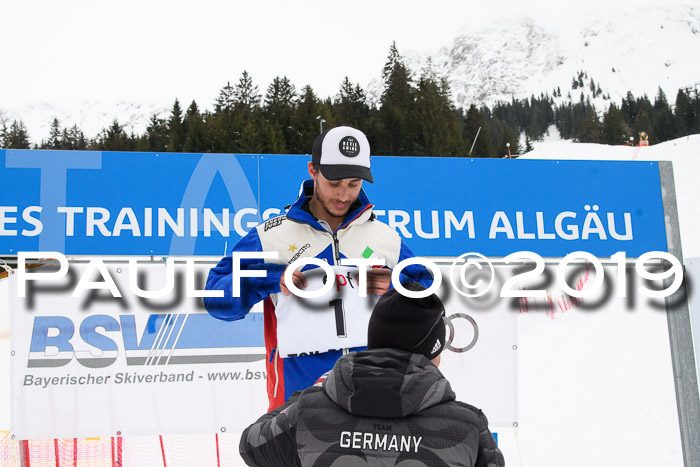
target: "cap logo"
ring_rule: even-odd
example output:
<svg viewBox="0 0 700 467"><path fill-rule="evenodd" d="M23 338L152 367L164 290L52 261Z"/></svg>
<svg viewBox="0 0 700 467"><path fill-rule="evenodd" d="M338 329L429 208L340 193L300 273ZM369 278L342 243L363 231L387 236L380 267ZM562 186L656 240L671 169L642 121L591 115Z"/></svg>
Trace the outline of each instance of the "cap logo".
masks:
<svg viewBox="0 0 700 467"><path fill-rule="evenodd" d="M358 141L355 137L351 136L346 136L340 140L339 145L339 149L340 153L347 157L351 157L352 158L358 156L360 152L360 146Z"/></svg>

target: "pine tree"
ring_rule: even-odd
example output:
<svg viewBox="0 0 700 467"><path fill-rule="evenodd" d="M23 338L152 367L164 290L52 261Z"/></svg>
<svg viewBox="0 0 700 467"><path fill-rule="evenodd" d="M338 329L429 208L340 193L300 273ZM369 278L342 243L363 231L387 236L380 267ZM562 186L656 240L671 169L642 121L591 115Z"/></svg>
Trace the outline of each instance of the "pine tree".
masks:
<svg viewBox="0 0 700 467"><path fill-rule="evenodd" d="M60 141L61 139L61 149L70 150L75 150L70 134L69 130L66 126L61 132Z"/></svg>
<svg viewBox="0 0 700 467"><path fill-rule="evenodd" d="M621 106L621 110L623 114L625 121L628 125L633 125L638 111L637 102L632 93L628 91L625 98L623 100Z"/></svg>
<svg viewBox="0 0 700 467"><path fill-rule="evenodd" d="M237 146L233 152L248 154L257 154L261 153L263 148L262 137L259 126L254 123L253 120L249 120L242 129L241 136Z"/></svg>
<svg viewBox="0 0 700 467"><path fill-rule="evenodd" d="M151 152L161 152L166 151L169 139L169 134L166 121L153 114L150 119L146 131L144 147L144 150Z"/></svg>
<svg viewBox="0 0 700 467"><path fill-rule="evenodd" d="M3 123L1 128L0 129L0 149L5 148L9 148L9 133L7 127L5 123Z"/></svg>
<svg viewBox="0 0 700 467"><path fill-rule="evenodd" d="M77 125L75 125L71 128L70 133L71 139L73 142L75 150L83 150L87 149L88 145L88 141L84 134L82 130L77 127Z"/></svg>
<svg viewBox="0 0 700 467"><path fill-rule="evenodd" d="M653 133L655 134L657 143L671 140L677 138L678 134L676 128L676 124L673 113L669 106L655 112L653 123Z"/></svg>
<svg viewBox="0 0 700 467"><path fill-rule="evenodd" d="M603 127L602 142L611 145L617 145L626 143L631 133L631 129L625 124L621 110L612 102L603 117Z"/></svg>
<svg viewBox="0 0 700 467"><path fill-rule="evenodd" d="M61 135L61 149L70 150L83 150L87 149L88 142L83 133L77 126L78 125L74 125L70 129L66 128L63 129Z"/></svg>
<svg viewBox="0 0 700 467"><path fill-rule="evenodd" d="M695 124L697 117L694 110L691 99L688 96L682 89L679 89L676 97L675 106L675 119L677 132L679 136L685 136L693 133L696 128Z"/></svg>
<svg viewBox="0 0 700 467"><path fill-rule="evenodd" d="M208 149L206 129L204 117L200 114L199 109L194 99L187 110L184 118L185 136L183 151L188 152L206 152Z"/></svg>
<svg viewBox="0 0 700 467"><path fill-rule="evenodd" d="M263 109L269 120L274 121L284 119L286 113L290 114L295 104L296 98L296 92L295 87L286 76L284 77L275 77L272 82L268 87L267 92L265 96Z"/></svg>
<svg viewBox="0 0 700 467"><path fill-rule="evenodd" d="M237 104L236 101L236 89L228 83L221 89L220 93L215 102L215 111L212 117L207 121L207 133L209 136L209 144L212 151L224 153L229 152L234 152L239 140L241 136L241 131L240 126L235 117Z"/></svg>
<svg viewBox="0 0 700 467"><path fill-rule="evenodd" d="M386 62L383 69L382 77L385 87L387 86L391 75L397 65L403 65L403 59L399 53L396 44L394 40L390 47L389 54Z"/></svg>
<svg viewBox="0 0 700 467"><path fill-rule="evenodd" d="M529 121L526 127L526 132L532 139L536 140L540 140L544 135L546 124L543 122L544 118L541 114L540 116L539 106L535 105L529 105L530 112L530 116Z"/></svg>
<svg viewBox="0 0 700 467"><path fill-rule="evenodd" d="M665 93L661 87L659 85L657 92L654 103L654 111L659 111L664 109L664 108L668 107L668 101Z"/></svg>
<svg viewBox="0 0 700 467"><path fill-rule="evenodd" d="M272 147L276 148L275 153L287 153L287 141L292 141L294 129L291 124L293 111L297 97L295 87L287 77L276 77L268 87L264 102L263 113L266 121L277 130L271 137L276 137L278 132L281 137L281 141L270 143ZM271 130L265 130L264 133L270 133Z"/></svg>
<svg viewBox="0 0 700 467"><path fill-rule="evenodd" d="M690 133L700 133L700 94L696 92L695 96L692 100L692 104L694 115L694 122L693 127L690 131Z"/></svg>
<svg viewBox="0 0 700 467"><path fill-rule="evenodd" d="M230 84L230 82L226 82L228 83L221 89L218 97L216 98L214 107L216 112L228 111L232 112L234 108L234 88Z"/></svg>
<svg viewBox="0 0 700 467"><path fill-rule="evenodd" d="M585 114L575 124L572 133L572 137L576 142L589 143L595 143L600 142L601 138L602 127L596 111L590 104L587 104Z"/></svg>
<svg viewBox="0 0 700 467"><path fill-rule="evenodd" d="M417 144L422 155L431 156L451 156L464 155L465 151L459 119L452 103L448 84L445 79L438 79L430 67L430 62L419 80L416 96L415 111L417 118L419 132Z"/></svg>
<svg viewBox="0 0 700 467"><path fill-rule="evenodd" d="M285 138L279 126L275 125L268 121L262 119L260 131L261 152L267 154L283 154L287 153L287 150Z"/></svg>
<svg viewBox="0 0 700 467"><path fill-rule="evenodd" d="M126 133L123 126L119 123L117 119L114 119L111 125L107 128L102 130L98 136L97 141L97 148L104 151L128 151L133 149L129 136Z"/></svg>
<svg viewBox="0 0 700 467"><path fill-rule="evenodd" d="M54 118L51 123L50 128L50 132L49 139L46 143L41 146L48 149L55 149L53 150L63 149L61 134L60 124L58 119Z"/></svg>
<svg viewBox="0 0 700 467"><path fill-rule="evenodd" d="M516 106L518 104L513 98L511 103L504 103L498 102L494 107L493 112L493 116L498 119L507 124L514 132L519 133L521 129L521 127L517 113Z"/></svg>
<svg viewBox="0 0 700 467"><path fill-rule="evenodd" d="M657 143L658 142L668 141L677 137L676 123L671 109L669 105L665 94L661 87L659 87L654 103L653 122L653 127L652 131L655 135Z"/></svg>
<svg viewBox="0 0 700 467"><path fill-rule="evenodd" d="M242 75L234 89L233 98L235 104L236 110L245 110L251 112L254 108L259 106L261 98L257 85L254 85L252 79L247 71L243 71Z"/></svg>
<svg viewBox="0 0 700 467"><path fill-rule="evenodd" d="M13 120L9 132L6 133L4 144L6 149L30 149L30 142L28 132L23 122L17 120Z"/></svg>
<svg viewBox="0 0 700 467"><path fill-rule="evenodd" d="M288 149L293 154L310 154L315 140L319 133L319 122L316 117L321 116L328 121L329 119L329 114L325 113L323 103L318 99L311 86L307 85L302 88L299 98L293 112L292 121L292 127L294 130Z"/></svg>
<svg viewBox="0 0 700 467"><path fill-rule="evenodd" d="M172 108L171 113L168 119L168 143L165 149L170 152L181 152L184 146L185 140L186 129L184 125L182 111L178 99L176 98Z"/></svg>
<svg viewBox="0 0 700 467"><path fill-rule="evenodd" d="M570 102L558 106L555 113L555 121L556 127L563 139L570 139L572 134L574 123L574 105Z"/></svg>
<svg viewBox="0 0 700 467"><path fill-rule="evenodd" d="M261 119L260 104L261 97L257 87L248 73L245 70L233 90L234 112L224 112L217 115L214 122L213 141L214 150L218 152L237 152L254 153L259 152L260 144L259 137L259 123Z"/></svg>
<svg viewBox="0 0 700 467"><path fill-rule="evenodd" d="M489 114L488 118L484 112L489 108L483 105L481 110L482 116L484 116L488 126L491 139L497 158L507 154L506 146L503 140L504 138L504 133L503 122Z"/></svg>
<svg viewBox="0 0 700 467"><path fill-rule="evenodd" d="M385 132L385 139L380 142L379 152L387 155L408 156L417 155L415 139L417 131L412 112L416 93L413 87L409 71L398 52L395 43L392 44L383 75L385 86L380 102L381 106L380 113Z"/></svg>
<svg viewBox="0 0 700 467"><path fill-rule="evenodd" d="M339 124L350 126L357 128L363 128L367 126L370 115L370 110L365 93L359 84L354 85L346 75L343 81L333 103L333 107L334 113Z"/></svg>

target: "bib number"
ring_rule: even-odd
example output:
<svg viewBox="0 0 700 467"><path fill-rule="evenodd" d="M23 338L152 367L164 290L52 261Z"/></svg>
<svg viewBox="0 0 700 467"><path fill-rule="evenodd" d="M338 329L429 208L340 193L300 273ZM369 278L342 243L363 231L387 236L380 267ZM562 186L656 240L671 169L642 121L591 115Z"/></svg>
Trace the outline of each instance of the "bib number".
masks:
<svg viewBox="0 0 700 467"><path fill-rule="evenodd" d="M292 294L288 296L279 293L276 309L278 347L280 356L287 357L326 352L330 350L367 346L367 328L372 309L378 297L374 296L360 297L357 281L358 275L358 268L339 266L333 266L335 277L328 279L320 268L304 272L307 283L306 291L320 290L326 280L334 280L334 285L327 294L314 298L301 298Z"/></svg>

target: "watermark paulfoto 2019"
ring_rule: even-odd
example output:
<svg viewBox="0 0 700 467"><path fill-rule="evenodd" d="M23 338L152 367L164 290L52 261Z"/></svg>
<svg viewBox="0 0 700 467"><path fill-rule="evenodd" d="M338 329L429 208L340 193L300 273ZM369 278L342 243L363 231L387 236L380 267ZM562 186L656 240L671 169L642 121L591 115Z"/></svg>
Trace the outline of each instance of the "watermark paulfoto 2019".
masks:
<svg viewBox="0 0 700 467"><path fill-rule="evenodd" d="M572 297L584 298L596 293L603 284L605 271L602 261L590 253L576 250L555 263L556 283L561 290ZM292 294L302 298L318 298L330 293L338 278L332 266L319 258L299 258L290 264L284 271L285 284ZM391 284L403 295L414 298L426 296L439 290L443 280L441 269L436 263L426 258L415 257L401 261L392 269ZM492 288L496 274L492 261L478 253L469 252L457 257L451 264L449 278L451 286L460 294L466 297L477 297L485 294ZM662 281L673 278L665 289L651 289L641 285L637 289L642 295L652 298L665 298L674 294L683 283L683 266L676 257L666 252L652 250L635 259L634 268L637 275L648 281ZM17 258L17 296L25 298L27 281L57 281L67 275L70 266L66 256L58 252L42 251L36 252L19 252ZM501 285L500 298L545 298L547 293L546 289L524 289L516 286L537 278L545 271L546 261L538 254L528 251L520 251L499 259L498 264L534 264L534 268L509 278ZM71 297L80 297L85 290L104 289L109 291L114 298L121 298L122 294L102 258L94 258L89 261L72 293ZM129 259L129 291L134 295L142 298L153 299L165 297L174 291L176 262L169 256L166 260L166 284L158 290L142 290L137 283L138 264L136 259ZM241 259L277 259L278 252L232 252L232 297L239 297L241 293L241 279L247 277L265 277L268 273L264 270L241 269ZM433 284L425 291L410 291L401 285L400 275L404 268L417 264L426 267L433 274ZM295 286L291 275L308 264L322 269L328 279L318 290L302 290ZM197 290L195 283L195 259L185 259L185 297L224 297L224 292L220 290ZM567 282L568 267L583 265L594 268L595 279L586 288L572 288ZM341 260L341 265L356 267L360 284L366 284L369 268L385 266L383 258L346 258ZM626 298L627 268L629 264L625 252L618 252L610 257L610 262L615 266L619 297ZM58 260L58 271L29 273L27 260L41 261L49 259ZM671 266L661 271L647 270L647 263L657 267L662 262L666 262ZM472 271L480 272L476 281L470 282L468 275ZM359 297L365 297L367 292L365 287L359 286ZM103 280L93 281L97 272ZM488 274L488 280L481 277Z"/></svg>

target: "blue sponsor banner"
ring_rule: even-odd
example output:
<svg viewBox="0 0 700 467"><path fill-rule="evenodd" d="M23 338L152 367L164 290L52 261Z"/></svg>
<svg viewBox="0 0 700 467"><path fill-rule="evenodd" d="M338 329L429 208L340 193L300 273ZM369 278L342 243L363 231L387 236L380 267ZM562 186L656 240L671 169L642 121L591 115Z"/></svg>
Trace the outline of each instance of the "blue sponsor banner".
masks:
<svg viewBox="0 0 700 467"><path fill-rule="evenodd" d="M252 226L279 213L296 199L302 180L306 178L309 156L98 152L81 151L0 150L0 177L4 183L0 195L0 254L16 254L20 251L54 251L77 255L224 255ZM374 184L363 184L379 218L400 232L412 250L419 256L456 256L473 251L489 256L502 256L527 249L546 257L559 257L581 249L603 258L624 250L630 258L652 250L667 251L659 169L657 162L555 161L498 159L373 157Z"/></svg>
<svg viewBox="0 0 700 467"><path fill-rule="evenodd" d="M476 252L489 256L504 256L517 251L533 251L544 257L560 257L574 251L587 251L599 257L608 257L621 250L634 257L653 250L667 251L659 169L657 162L515 160L510 159L416 158L387 158L373 158L376 185L367 188L371 200L378 199L379 219L390 224L402 234L418 255L455 256L468 252Z"/></svg>

